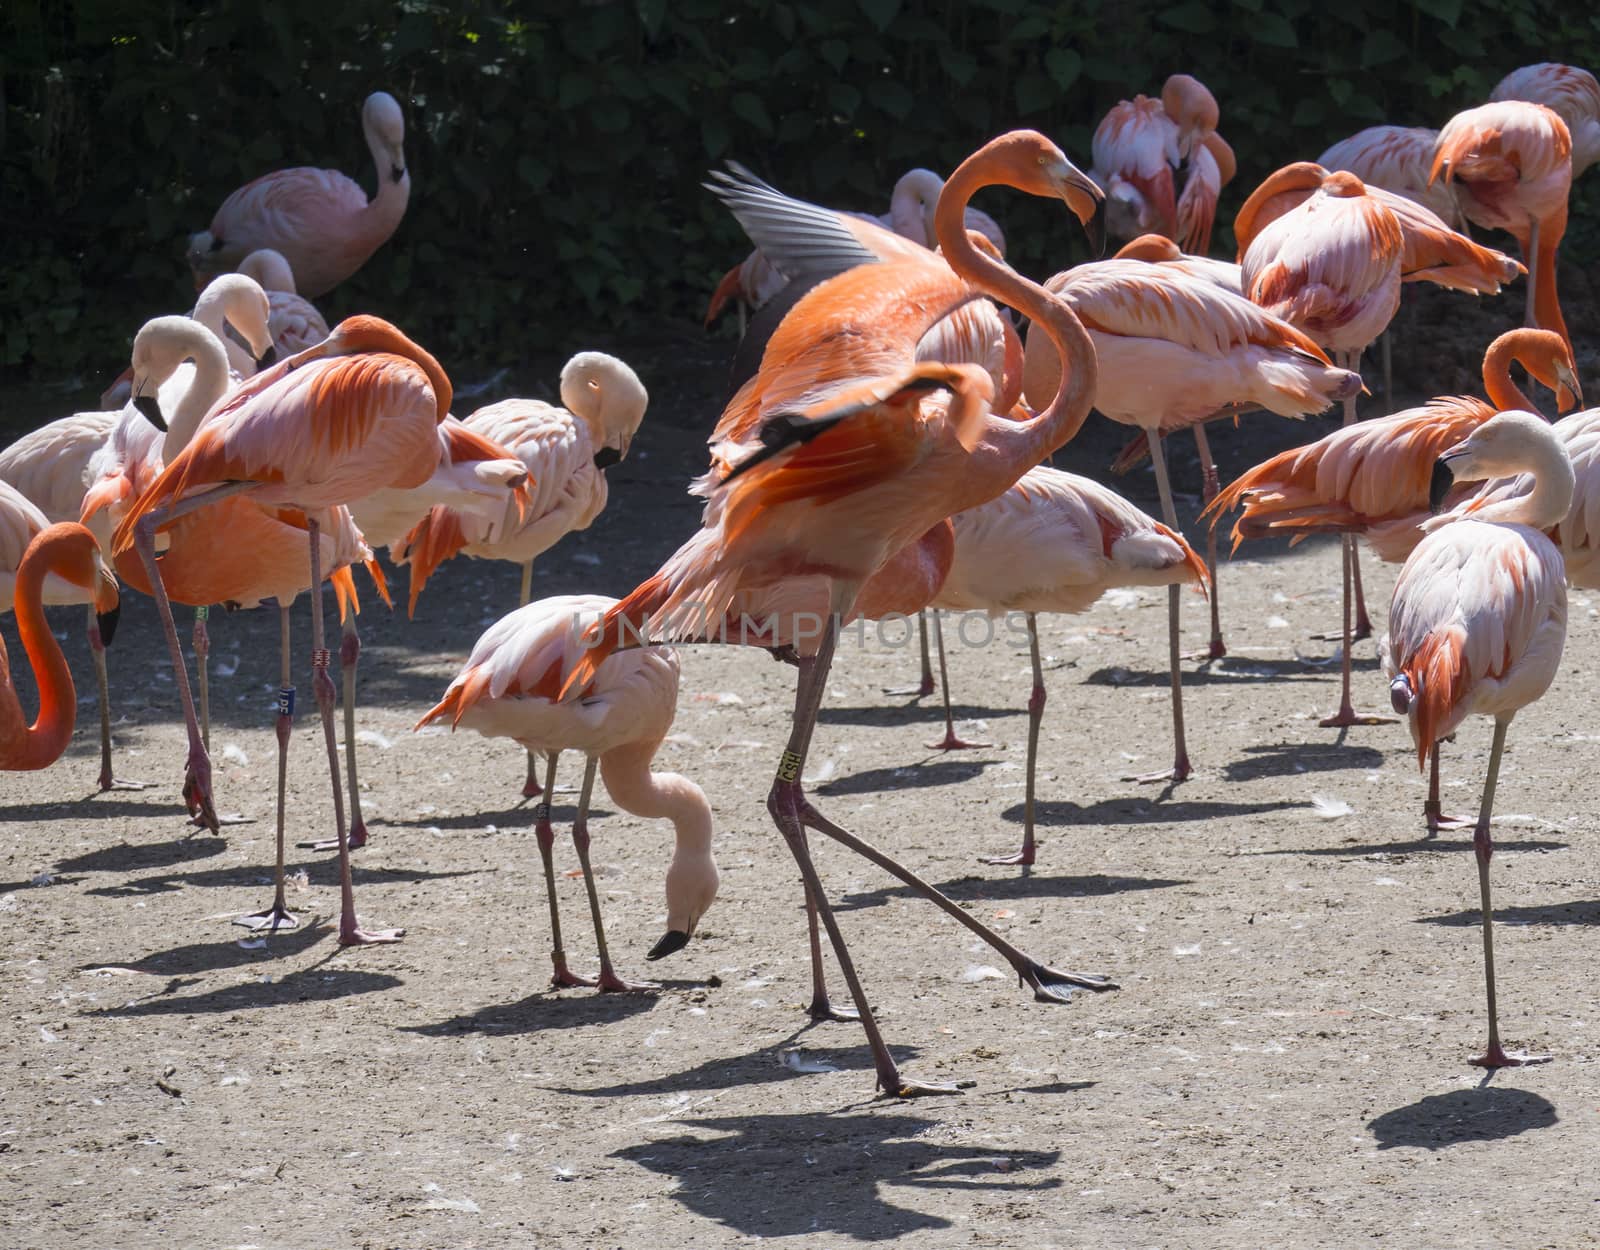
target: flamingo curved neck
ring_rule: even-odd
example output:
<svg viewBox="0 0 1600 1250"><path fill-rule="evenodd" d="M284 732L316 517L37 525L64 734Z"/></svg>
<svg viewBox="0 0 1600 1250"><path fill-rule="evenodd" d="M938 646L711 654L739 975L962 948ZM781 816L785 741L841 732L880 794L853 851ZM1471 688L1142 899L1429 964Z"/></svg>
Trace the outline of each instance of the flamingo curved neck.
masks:
<svg viewBox="0 0 1600 1250"><path fill-rule="evenodd" d="M16 580L15 613L19 635L39 692L39 711L34 723L24 731L21 742L0 745L0 764L13 771L45 768L61 756L71 738L75 722L76 695L63 653L48 626L42 604L43 583L50 570L51 561L36 554L34 559L24 561ZM14 687L6 686L0 694L14 704L18 703Z"/></svg>
<svg viewBox="0 0 1600 1250"><path fill-rule="evenodd" d="M210 409L228 390L231 382L227 359L218 336L208 330L203 341L197 338L192 355L196 370L190 385L168 420L168 429L163 440L163 463L171 463L189 442Z"/></svg>
<svg viewBox="0 0 1600 1250"><path fill-rule="evenodd" d="M674 826L678 854L710 854L713 829L711 809L704 793L698 785L679 774L651 772L649 765L659 744L647 741L623 745L605 754L601 760L602 779L613 801L624 810L646 819L670 819Z"/></svg>
<svg viewBox="0 0 1600 1250"><path fill-rule="evenodd" d="M1536 412L1537 408L1513 380L1509 367L1513 359L1527 368L1528 361L1524 353L1528 348L1525 332L1519 331L1503 335L1492 343L1486 353L1483 366L1483 379L1487 398L1496 411L1521 410Z"/></svg>
<svg viewBox="0 0 1600 1250"><path fill-rule="evenodd" d="M373 159L376 177L376 191L358 217L362 238L371 242L373 251L391 235L402 218L408 203L410 184L409 170L404 161L403 150L398 166L394 163L386 144L372 127L366 129L367 144Z"/></svg>

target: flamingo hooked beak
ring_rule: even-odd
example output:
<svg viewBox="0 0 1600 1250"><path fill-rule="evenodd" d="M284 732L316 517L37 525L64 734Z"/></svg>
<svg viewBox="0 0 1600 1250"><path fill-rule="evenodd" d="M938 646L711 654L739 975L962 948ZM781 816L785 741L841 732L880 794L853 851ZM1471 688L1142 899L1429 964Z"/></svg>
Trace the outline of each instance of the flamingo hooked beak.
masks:
<svg viewBox="0 0 1600 1250"><path fill-rule="evenodd" d="M99 630L103 644L109 645L115 633L120 613L120 596L116 578L96 556L97 576L93 600Z"/></svg>
<svg viewBox="0 0 1600 1250"><path fill-rule="evenodd" d="M1100 187L1086 174L1068 161L1063 161L1064 168L1055 171L1055 179L1060 196L1077 217L1084 228L1095 258L1103 256L1106 237L1106 197Z"/></svg>
<svg viewBox="0 0 1600 1250"><path fill-rule="evenodd" d="M136 410L161 432L165 433L169 429L161 410L157 397L152 395L136 395L131 399Z"/></svg>
<svg viewBox="0 0 1600 1250"><path fill-rule="evenodd" d="M690 939L690 934L682 930L673 929L666 932L649 951L645 957L649 960L654 961L676 952L686 946Z"/></svg>
<svg viewBox="0 0 1600 1250"><path fill-rule="evenodd" d="M1429 493L1429 513L1438 516L1449 491L1454 484L1454 474L1449 462L1469 454L1466 444L1462 443L1448 449L1435 461L1430 478Z"/></svg>
<svg viewBox="0 0 1600 1250"><path fill-rule="evenodd" d="M1584 403L1581 385L1574 371L1565 360L1556 360L1553 372L1557 378L1558 386L1556 397L1558 412L1565 413Z"/></svg>

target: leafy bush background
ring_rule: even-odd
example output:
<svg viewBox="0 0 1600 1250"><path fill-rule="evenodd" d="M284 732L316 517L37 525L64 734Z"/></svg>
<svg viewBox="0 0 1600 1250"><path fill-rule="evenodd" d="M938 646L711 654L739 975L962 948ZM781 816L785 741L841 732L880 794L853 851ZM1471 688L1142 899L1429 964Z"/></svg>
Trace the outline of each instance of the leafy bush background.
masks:
<svg viewBox="0 0 1600 1250"><path fill-rule="evenodd" d="M446 359L498 365L586 344L600 331L615 340L700 316L712 283L748 247L726 213L699 185L706 169L733 155L792 193L833 205L884 211L894 177L916 163L947 172L987 136L1024 123L1046 131L1087 167L1092 126L1110 104L1187 69L1214 89L1241 171L1224 195L1224 217L1269 170L1376 121L1439 126L1455 110L1479 102L1507 69L1551 58L1600 69L1600 9L1543 0L1341 0L1186 0L1111 4L1028 0L585 0L528 4L410 0L274 0L266 5L168 0L10 0L0 10L0 365L34 378L115 369L144 317L187 307L192 298L182 247L232 188L269 169L298 164L331 165L373 185L357 114L363 97L382 86L403 100L413 199L396 237L351 281L321 302L331 318L363 308L387 314ZM990 191L1019 268L1042 275L1082 256L1075 228L1061 208ZM1591 264L1600 250L1600 174L1581 185L1567 257Z"/></svg>

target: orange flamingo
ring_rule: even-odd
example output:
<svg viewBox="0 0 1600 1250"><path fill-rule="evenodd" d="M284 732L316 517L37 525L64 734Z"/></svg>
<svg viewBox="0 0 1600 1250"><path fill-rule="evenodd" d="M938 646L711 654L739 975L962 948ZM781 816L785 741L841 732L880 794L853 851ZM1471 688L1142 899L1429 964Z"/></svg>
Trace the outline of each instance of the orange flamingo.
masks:
<svg viewBox="0 0 1600 1250"><path fill-rule="evenodd" d="M1161 435L1196 426L1220 412L1250 403L1289 418L1319 411L1358 388L1360 378L1334 366L1314 340L1284 320L1214 283L1166 265L1130 260L1113 260L1082 265L1053 276L1045 286L1066 300L1089 331L1100 363L1094 406L1111 419L1145 431L1153 456L1164 524L1179 532ZM1179 587L1169 586L1169 662L1174 728L1174 766L1141 776L1139 781L1184 781L1192 772L1186 746L1179 661ZM1023 389L1032 403L1049 392L1059 367L1055 351L1043 336L1030 332L1026 346ZM1214 628L1212 654L1222 654L1221 639Z"/></svg>
<svg viewBox="0 0 1600 1250"><path fill-rule="evenodd" d="M338 171L301 166L261 176L230 194L215 214L208 230L192 235L186 256L199 286L218 273L235 269L250 252L269 247L288 259L298 291L310 300L321 296L355 273L396 230L408 204L410 180L403 149L404 117L394 96L381 91L369 94L362 107L363 132L375 166L377 189L371 202L356 182Z"/></svg>
<svg viewBox="0 0 1600 1250"><path fill-rule="evenodd" d="M808 827L841 842L897 875L997 948L1039 998L1060 1001L1074 984L1108 988L1108 981L1050 970L999 937L896 861L823 817L805 797L801 777L842 618L853 608L863 585L887 558L958 509L992 498L1082 425L1094 392L1093 344L1065 305L975 248L965 234L962 210L978 188L997 183L1064 200L1087 225L1100 205L1099 191L1047 139L1033 132L1013 132L990 142L955 170L939 203L936 226L945 261L861 265L822 283L797 303L768 342L761 369L733 401L756 412L755 432L733 458L702 481L708 500L705 525L651 578L604 615L592 645L564 684L564 696L584 686L623 637L700 637L722 619L741 589L756 590L798 573L828 578L829 600L821 635L803 640L793 731L769 796L769 809L801 870L859 1012L882 1088L897 1097L950 1091L902 1077L879 1032L805 843ZM1059 337L1059 352L1069 363L1053 401L1038 415L1019 420L992 411L993 382L981 367L915 361L916 342L949 310L986 293L1013 304ZM949 402L923 404L925 395L947 390ZM836 1015L825 1001L814 1005L817 1014Z"/></svg>
<svg viewBox="0 0 1600 1250"><path fill-rule="evenodd" d="M588 813L597 767L613 800L625 810L646 818L668 818L674 824L675 852L666 878L667 931L646 956L653 961L683 948L715 898L719 880L712 849L713 815L703 790L685 776L650 771L650 764L675 719L680 665L672 648L640 648L609 656L578 694L581 703L557 699L565 676L583 656L582 630L617 602L598 595L566 595L527 604L501 618L478 639L467 662L438 703L417 722L417 729L439 720L490 737L508 737L546 757L545 794L552 795L558 758L564 749L582 751L588 760L572 834L587 890L600 959L599 979L580 977L568 968L562 941L552 858L554 837L548 799L539 806L535 831L542 859L552 926L553 986L598 986L603 992L659 988L619 977L610 961L589 852Z"/></svg>
<svg viewBox="0 0 1600 1250"><path fill-rule="evenodd" d="M1243 287L1250 299L1303 329L1347 368L1358 371L1361 352L1385 329L1398 307L1404 237L1398 217L1351 173L1338 171L1325 175L1315 193L1256 234L1241 259ZM1352 593L1365 632L1369 634L1354 543L1347 537L1343 544L1342 690L1339 711L1320 722L1329 728L1382 722L1384 717L1358 716L1351 703ZM1344 425L1356 421L1354 389L1344 400Z"/></svg>
<svg viewBox="0 0 1600 1250"><path fill-rule="evenodd" d="M930 605L937 609L985 612L992 617L1019 612L1024 613L1034 679L1030 697L1023 845L1015 854L985 858L985 863L1028 866L1035 862L1035 781L1039 734L1046 700L1036 622L1038 612L1082 613L1112 586L1203 584L1208 580L1203 562L1183 537L1097 482L1041 465L1027 472L1002 496L953 517L954 541L953 561Z"/></svg>
<svg viewBox="0 0 1600 1250"><path fill-rule="evenodd" d="M1529 412L1500 413L1440 455L1434 489L1435 504L1451 484L1522 473L1532 474L1532 492L1480 508L1467 517L1440 518L1408 559L1396 583L1389 616L1389 632L1380 645L1394 708L1406 715L1421 768L1432 747L1475 713L1494 717L1494 735L1474 841L1479 876L1488 1020L1488 1046L1472 1063L1489 1069L1540 1061L1538 1057L1504 1051L1498 1030L1489 867L1493 849L1489 822L1508 725L1517 712L1544 694L1558 671L1566 633L1567 606L1562 555L1543 531L1563 521L1573 500L1574 472L1562 443L1546 422Z"/></svg>
<svg viewBox="0 0 1600 1250"><path fill-rule="evenodd" d="M1575 180L1589 167L1600 161L1600 82L1587 70L1563 64L1546 62L1522 67L1507 74L1491 92L1490 101L1518 100L1541 104L1555 111L1568 127L1572 143L1572 176Z"/></svg>
<svg viewBox="0 0 1600 1250"><path fill-rule="evenodd" d="M13 590L18 631L39 693L39 709L33 724L27 724L12 680L6 648L0 637L0 770L21 771L47 768L62 755L71 739L76 715L75 689L66 662L44 615L44 602L59 601L59 587L70 586L77 592L73 602L88 601L102 618L101 633L107 641L112 636L118 604L117 584L102 562L94 536L81 525L69 522L45 526L33 536L15 570L14 584L0 578L0 586ZM8 537L7 488L0 488L0 541Z"/></svg>
<svg viewBox="0 0 1600 1250"><path fill-rule="evenodd" d="M1557 294L1555 257L1567 224L1567 205L1573 171L1571 135L1558 113L1540 104L1506 100L1469 109L1451 118L1439 135L1430 178L1455 188L1465 217L1480 226L1507 230L1517 239L1529 271L1525 324L1554 330L1570 341Z"/></svg>
<svg viewBox="0 0 1600 1250"><path fill-rule="evenodd" d="M389 487L416 488L433 476L439 458L438 426L449 410L451 384L435 359L392 326L376 317L356 316L341 323L326 341L248 381L214 409L196 435L139 497L113 535L114 552L136 547L151 580L176 663L181 667L168 601L155 560L154 537L157 529L206 506L246 492L258 506L295 509L304 514L311 553L313 688L321 712L333 786L341 879L341 945L398 940L403 932L363 930L356 917L333 720L334 691L322 638L320 511ZM186 679L178 680L190 737L185 794L193 808L215 826L210 794L210 764L198 734Z"/></svg>

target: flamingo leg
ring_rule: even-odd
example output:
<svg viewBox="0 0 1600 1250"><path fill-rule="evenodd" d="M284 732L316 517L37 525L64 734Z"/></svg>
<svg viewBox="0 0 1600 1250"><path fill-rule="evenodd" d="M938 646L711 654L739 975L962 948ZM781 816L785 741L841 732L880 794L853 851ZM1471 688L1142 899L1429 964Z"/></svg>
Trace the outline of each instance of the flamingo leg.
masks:
<svg viewBox="0 0 1600 1250"><path fill-rule="evenodd" d="M1488 1022L1488 1041L1484 1054L1468 1061L1475 1066L1493 1068L1523 1065L1548 1061L1551 1056L1538 1056L1504 1051L1499 1038L1493 945L1491 896L1489 870L1493 849L1490 827L1490 820L1499 767L1510 717L1496 717L1490 758L1480 812L1474 836L1474 847L1479 876Z"/></svg>
<svg viewBox="0 0 1600 1250"><path fill-rule="evenodd" d="M348 837L346 829L333 710L336 692L327 670L331 658L324 646L320 536L320 527L315 518L308 515L307 526L310 549L311 573L313 690L322 720L332 785L339 863L341 898L339 945L362 945L400 941L405 929L363 930L355 910Z"/></svg>
<svg viewBox="0 0 1600 1250"><path fill-rule="evenodd" d="M855 1008L832 1003L826 984L817 907L808 887L805 893L809 945L812 971L813 997L806 1011L812 1019L845 1022L858 1022L861 1016Z"/></svg>
<svg viewBox="0 0 1600 1250"><path fill-rule="evenodd" d="M932 633L938 656L940 683L946 730L945 737L940 741L927 744L929 749L943 751L986 748L993 744L982 742L967 742L956 735L953 722L948 684L946 652L942 635L941 612L937 609L932 609Z"/></svg>
<svg viewBox="0 0 1600 1250"><path fill-rule="evenodd" d="M1026 615L1033 675L1033 686L1028 704L1029 727L1024 816L1025 826L1023 845L1020 851L1006 856L984 857L981 862L996 865L1032 866L1035 861L1035 815L1037 750L1043 714L1047 699L1037 632L1036 613L1029 611Z"/></svg>
<svg viewBox="0 0 1600 1250"><path fill-rule="evenodd" d="M1174 763L1171 769L1125 778L1142 783L1182 782L1190 776L1192 769L1187 755L1182 700L1180 661L1180 587L1171 584L1168 588L1169 644L1169 667L1174 733ZM1165 523L1176 532L1181 533L1171 492L1166 463L1163 438L1158 429L1146 430Z"/></svg>
<svg viewBox="0 0 1600 1250"><path fill-rule="evenodd" d="M1217 541L1214 525L1207 529L1206 561L1209 579L1209 602L1211 635L1207 650L1199 653L1197 658L1204 660L1217 660L1227 655L1220 624L1219 587L1217 572ZM1204 423L1197 423L1192 428L1202 471L1202 497L1204 505L1210 505L1221 489L1215 461L1210 449Z"/></svg>
<svg viewBox="0 0 1600 1250"><path fill-rule="evenodd" d="M1387 328L1379 338L1380 346L1385 404L1391 412L1394 408L1394 396L1392 374L1392 358L1391 333Z"/></svg>
<svg viewBox="0 0 1600 1250"><path fill-rule="evenodd" d="M207 628L208 606L202 605L195 608L192 641L196 663L198 700L202 739L208 752L210 748L209 686L208 658L210 651L210 643Z"/></svg>
<svg viewBox="0 0 1600 1250"><path fill-rule="evenodd" d="M967 911L890 856L823 817L806 797L801 779L837 641L839 626L837 615L831 621L816 655L801 659L791 735L768 798L768 810L799 865L856 1006L873 1055L880 1088L897 1097L953 1092L950 1088L903 1079L878 1030L841 932L809 854L805 833L807 828L826 835L890 872L982 938L1008 961L1023 983L1032 987L1037 1001L1070 1002L1072 986L1106 991L1117 987L1105 977L1059 971L1035 960L970 915Z"/></svg>
<svg viewBox="0 0 1600 1250"><path fill-rule="evenodd" d="M295 697L292 681L290 651L290 607L280 603L280 681L275 729L278 751L278 778L276 835L275 899L267 910L235 918L234 923L254 930L267 929L273 933L279 928L296 928L299 920L287 909L285 887L285 867L287 759L292 733Z"/></svg>
<svg viewBox="0 0 1600 1250"><path fill-rule="evenodd" d="M1524 260L1527 271L1525 316L1524 325L1528 327L1538 327L1536 309L1538 286L1538 260L1539 222L1537 218L1530 217L1530 228L1528 241L1524 249Z"/></svg>
<svg viewBox="0 0 1600 1250"><path fill-rule="evenodd" d="M590 754L587 761L572 837L582 870L596 937L600 962L599 989L603 992L626 992L658 989L659 985L652 982L629 982L617 974L610 960L604 932L601 906L590 858L590 837L587 827L588 811L599 758Z"/></svg>
<svg viewBox="0 0 1600 1250"><path fill-rule="evenodd" d="M343 714L350 809L349 846L352 851L368 844L369 838L361 808L357 764L355 718L355 699L357 668L361 645L355 614L351 609L341 623L342 636L340 652L341 674L343 686ZM305 849L325 852L337 850L337 840L323 839L299 844Z"/></svg>
<svg viewBox="0 0 1600 1250"><path fill-rule="evenodd" d="M537 775L538 766L536 754L531 748L527 750L527 769L522 794L524 800L540 796L541 790ZM519 602L519 606L526 606L531 600L532 559L522 562Z"/></svg>
<svg viewBox="0 0 1600 1250"><path fill-rule="evenodd" d="M920 648L921 676L918 685L911 687L904 687L885 689L884 693L893 696L908 696L918 700L934 691L934 681L931 666L929 635L926 610L919 610L917 618Z"/></svg>
<svg viewBox="0 0 1600 1250"><path fill-rule="evenodd" d="M594 987L597 981L574 974L568 967L562 936L552 854L555 835L551 819L551 804L548 797L553 794L555 774L560 751L552 751L547 754L544 790L547 799L536 807L535 835L542 861L551 920L552 946L551 956L554 969L550 985L555 988Z"/></svg>
<svg viewBox="0 0 1600 1250"><path fill-rule="evenodd" d="M1430 753L1430 770L1429 795L1425 803L1424 812L1428 836L1433 837L1442 829L1463 828L1471 822L1465 818L1442 815L1439 778L1441 742L1435 742Z"/></svg>
<svg viewBox="0 0 1600 1250"><path fill-rule="evenodd" d="M97 783L100 792L116 790L144 790L150 783L115 779L112 766L111 717L109 697L109 685L104 643L99 624L98 615L92 603L88 607L87 636L96 674L100 727L101 767Z"/></svg>

